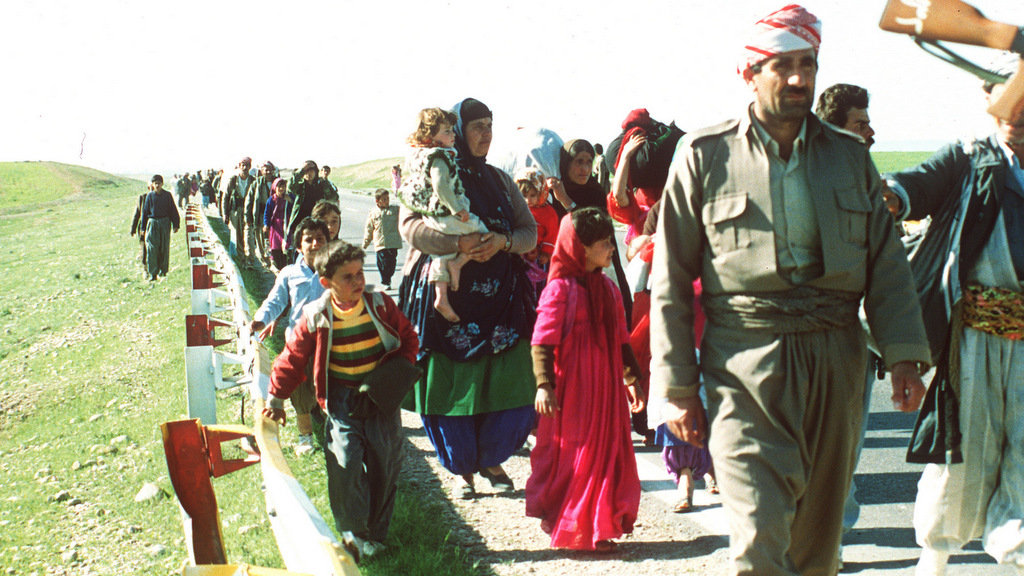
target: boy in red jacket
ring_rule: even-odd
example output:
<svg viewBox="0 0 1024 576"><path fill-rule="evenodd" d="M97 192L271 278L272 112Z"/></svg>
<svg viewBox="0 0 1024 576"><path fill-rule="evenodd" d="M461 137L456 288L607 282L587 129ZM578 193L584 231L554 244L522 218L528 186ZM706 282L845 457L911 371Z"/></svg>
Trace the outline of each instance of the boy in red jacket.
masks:
<svg viewBox="0 0 1024 576"><path fill-rule="evenodd" d="M305 306L302 318L272 368L269 403L262 414L284 425L285 421L284 401L305 378L304 368L311 360L316 399L327 415L325 430L326 466L330 504L337 528L346 546L359 561L383 550L394 506L398 475L401 469L403 433L399 411L387 414L377 410L365 420L349 416L350 399L357 391L365 376L382 364L400 356L415 364L419 342L413 328L392 299L382 292L366 289L363 268L364 251L356 246L335 239L320 251L315 260L319 281L328 290L320 298Z"/></svg>

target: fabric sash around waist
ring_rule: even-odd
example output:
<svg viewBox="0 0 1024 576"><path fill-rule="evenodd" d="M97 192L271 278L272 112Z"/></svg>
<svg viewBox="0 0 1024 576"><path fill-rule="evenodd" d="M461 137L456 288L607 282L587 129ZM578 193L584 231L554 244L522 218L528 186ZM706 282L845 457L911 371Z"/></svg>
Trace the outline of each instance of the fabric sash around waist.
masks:
<svg viewBox="0 0 1024 576"><path fill-rule="evenodd" d="M961 316L964 325L985 333L1011 340L1024 340L1024 294L1001 288L976 285L969 285L963 295L963 304Z"/></svg>
<svg viewBox="0 0 1024 576"><path fill-rule="evenodd" d="M729 328L769 331L773 333L793 333L829 330L843 328L859 322L858 312L861 294L857 292L826 290L801 285L791 290L748 294L730 293L703 296L702 303L709 323Z"/></svg>

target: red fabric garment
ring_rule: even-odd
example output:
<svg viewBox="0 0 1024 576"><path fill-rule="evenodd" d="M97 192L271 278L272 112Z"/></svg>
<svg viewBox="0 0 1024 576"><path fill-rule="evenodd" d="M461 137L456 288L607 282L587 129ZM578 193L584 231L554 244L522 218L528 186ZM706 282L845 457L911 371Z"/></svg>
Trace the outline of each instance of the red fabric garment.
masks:
<svg viewBox="0 0 1024 576"><path fill-rule="evenodd" d="M577 235L573 226L571 217L563 217L560 223L559 230L548 274L548 282L560 278L577 280L586 287L590 312L589 317L595 334L600 334L612 338L617 327L615 315L610 310L616 296L612 293L617 291L613 285L609 285L601 269L585 270L585 248Z"/></svg>
<svg viewBox="0 0 1024 576"><path fill-rule="evenodd" d="M627 193L632 198L630 204L625 207L620 207L614 197L614 193L610 192L607 197L607 205L608 211L612 218L617 221L629 225L623 241L627 246L636 236L641 235L649 212L649 208L645 208L640 205L627 189Z"/></svg>
<svg viewBox="0 0 1024 576"><path fill-rule="evenodd" d="M557 213L552 205L547 203L544 203L535 207L530 207L530 211L534 218L537 224L537 245L541 252L550 256L553 254L559 230L559 221Z"/></svg>
<svg viewBox="0 0 1024 576"><path fill-rule="evenodd" d="M624 130L626 130L632 127L638 127L649 126L651 123L651 118L647 109L645 108L641 108L630 111L620 127ZM616 159L616 165L618 163Z"/></svg>
<svg viewBox="0 0 1024 576"><path fill-rule="evenodd" d="M608 195L608 207L614 218L618 221L629 225L631 234L627 234L626 243L628 244L631 239L642 232L646 216L650 209L661 197L663 190L657 189L638 187L634 185L631 173L626 185L631 204L624 208L620 208L614 198L613 192ZM615 167L618 171L625 144L635 133L647 137L647 131L640 125L635 125L624 134L615 162ZM625 130L627 124L624 121L623 126ZM615 216L617 211L620 216Z"/></svg>
<svg viewBox="0 0 1024 576"><path fill-rule="evenodd" d="M560 408L553 417L539 417L536 446L530 454L532 473L525 487L526 515L541 519L541 528L551 536L550 547L590 550L601 540L611 540L631 532L638 513L641 490L631 438L631 427L627 396L623 385L620 347L627 337L622 301L612 281L600 274L604 289L600 292L612 295L605 317L616 324L615 330L605 338L596 335L590 316L591 288L569 276L550 280L541 297L532 344L555 345L555 396Z"/></svg>
<svg viewBox="0 0 1024 576"><path fill-rule="evenodd" d="M633 294L633 306L632 329L629 339L630 345L639 364L642 372L640 384L645 400L649 397L650 379L650 364L652 357L650 342L650 293L646 290L642 290ZM705 315L700 304L700 298L702 289L700 279L693 282L694 294L694 324L695 340L699 347L705 323ZM652 260L655 241L650 241L642 248L636 257L649 264Z"/></svg>

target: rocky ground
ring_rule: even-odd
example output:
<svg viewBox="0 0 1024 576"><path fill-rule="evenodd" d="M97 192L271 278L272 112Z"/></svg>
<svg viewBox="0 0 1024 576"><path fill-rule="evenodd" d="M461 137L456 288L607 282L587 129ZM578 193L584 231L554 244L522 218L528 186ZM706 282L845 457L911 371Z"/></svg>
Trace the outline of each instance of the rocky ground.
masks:
<svg viewBox="0 0 1024 576"><path fill-rule="evenodd" d="M451 494L455 486L454 478L440 466L415 414L402 413L409 443L405 474L412 489L422 492L423 498L445 498L449 505L445 507L448 522L453 526L453 537L483 569L499 575L536 574L566 576L605 574L657 575L674 574L707 574L720 572L726 555L724 538L705 535L696 527L669 511L665 503L645 494L642 500L638 520L633 533L623 538L617 551L611 554L589 553L550 549L548 537L541 531L538 520L525 517L523 488L530 472L529 457L526 449L515 455L503 466L517 487L513 494L494 494L486 480L476 477L477 498L469 500L453 500Z"/></svg>

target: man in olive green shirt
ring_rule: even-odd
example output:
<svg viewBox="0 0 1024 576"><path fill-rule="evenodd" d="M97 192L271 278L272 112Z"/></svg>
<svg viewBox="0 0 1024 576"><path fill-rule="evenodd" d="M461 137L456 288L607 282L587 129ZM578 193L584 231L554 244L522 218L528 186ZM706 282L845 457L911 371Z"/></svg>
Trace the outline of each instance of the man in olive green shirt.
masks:
<svg viewBox="0 0 1024 576"><path fill-rule="evenodd" d="M811 114L821 28L815 16L792 4L759 22L739 68L755 100L739 119L689 134L677 150L662 204L653 264L651 397L668 399L662 414L676 436L701 446L707 436L707 420L697 392L702 378L707 390L711 422L710 447L729 524L733 575L835 575L844 501L851 481L863 399L865 341L857 313L862 299L871 330L892 373L895 408L915 411L925 392L918 373L931 361L907 260L881 196L881 181L864 145L853 136L829 127ZM694 350L692 282L701 281L706 319L699 366Z"/></svg>

